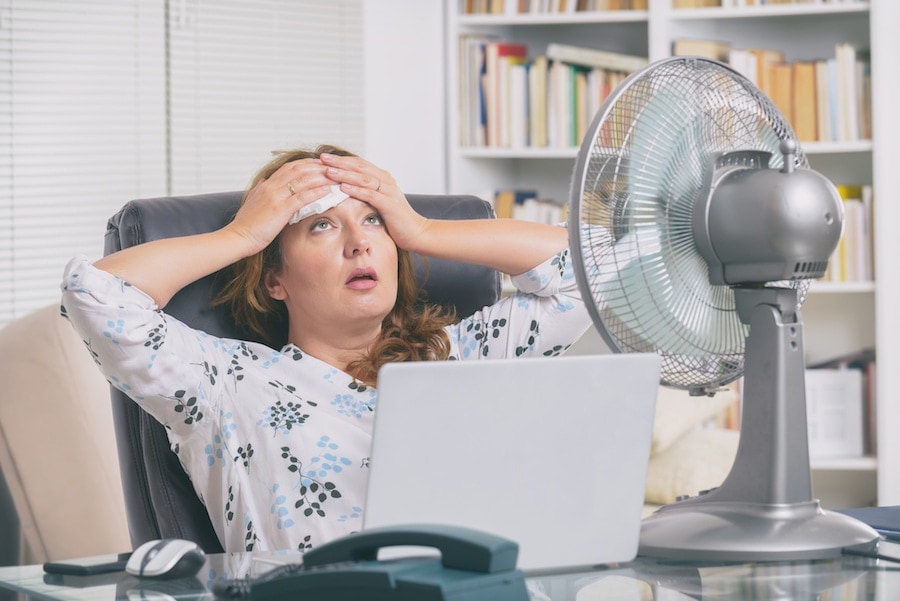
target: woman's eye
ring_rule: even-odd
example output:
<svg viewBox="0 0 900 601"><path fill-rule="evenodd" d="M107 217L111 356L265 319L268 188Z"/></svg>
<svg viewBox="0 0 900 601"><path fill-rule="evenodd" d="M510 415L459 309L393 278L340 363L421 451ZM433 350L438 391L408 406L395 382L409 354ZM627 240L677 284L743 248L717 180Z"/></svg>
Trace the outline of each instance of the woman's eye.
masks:
<svg viewBox="0 0 900 601"><path fill-rule="evenodd" d="M376 213L374 213L368 216L367 216L365 221L367 224L371 224L375 225L382 224L382 219L380 215Z"/></svg>
<svg viewBox="0 0 900 601"><path fill-rule="evenodd" d="M324 231L330 228L330 224L326 219L321 219L313 222L310 227L311 231Z"/></svg>

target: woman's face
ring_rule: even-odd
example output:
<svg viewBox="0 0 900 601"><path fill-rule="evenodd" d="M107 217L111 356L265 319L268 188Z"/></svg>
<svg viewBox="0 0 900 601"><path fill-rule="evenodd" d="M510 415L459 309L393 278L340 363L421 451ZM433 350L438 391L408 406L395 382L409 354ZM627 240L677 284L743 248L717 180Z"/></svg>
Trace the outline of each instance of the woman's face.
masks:
<svg viewBox="0 0 900 601"><path fill-rule="evenodd" d="M267 289L272 297L285 302L292 323L307 324L377 327L396 303L398 284L398 251L378 213L368 204L349 197L337 206L319 215L314 215L286 227L281 234L283 265L279 273L269 273L266 278Z"/></svg>

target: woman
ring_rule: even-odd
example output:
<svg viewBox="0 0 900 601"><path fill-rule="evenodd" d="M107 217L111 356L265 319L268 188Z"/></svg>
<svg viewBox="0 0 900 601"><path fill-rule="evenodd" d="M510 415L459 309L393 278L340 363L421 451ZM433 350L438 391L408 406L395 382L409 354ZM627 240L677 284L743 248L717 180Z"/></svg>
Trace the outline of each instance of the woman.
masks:
<svg viewBox="0 0 900 601"><path fill-rule="evenodd" d="M187 237L157 240L109 255L91 265L82 258L70 262L63 281L63 308L107 378L166 426L170 441L205 504L225 550L307 549L361 528L378 367L389 361L548 355L562 352L590 326L568 262L565 228L508 220L439 221L426 219L414 211L389 173L340 149L328 146L281 154L258 173L233 221L218 231ZM488 266L513 275L520 293L457 323L436 308L414 309L416 291L408 252ZM216 338L190 328L160 311L177 291L193 281L231 265L235 274L221 300L231 305L237 318L265 336L280 311L287 316L286 345L279 351L262 344ZM338 190L348 197L334 206L291 224L298 212Z"/></svg>

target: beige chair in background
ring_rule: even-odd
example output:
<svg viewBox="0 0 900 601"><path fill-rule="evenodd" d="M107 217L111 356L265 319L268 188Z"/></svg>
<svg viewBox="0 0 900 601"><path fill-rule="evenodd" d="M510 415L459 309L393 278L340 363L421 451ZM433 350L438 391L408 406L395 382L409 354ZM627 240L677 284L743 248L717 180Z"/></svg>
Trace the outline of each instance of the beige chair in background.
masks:
<svg viewBox="0 0 900 601"><path fill-rule="evenodd" d="M59 314L59 305L53 305L38 310L11 323L0 331L0 468L6 480L19 518L23 549L19 560L24 564L131 550L127 526L109 398L109 387L71 326Z"/></svg>

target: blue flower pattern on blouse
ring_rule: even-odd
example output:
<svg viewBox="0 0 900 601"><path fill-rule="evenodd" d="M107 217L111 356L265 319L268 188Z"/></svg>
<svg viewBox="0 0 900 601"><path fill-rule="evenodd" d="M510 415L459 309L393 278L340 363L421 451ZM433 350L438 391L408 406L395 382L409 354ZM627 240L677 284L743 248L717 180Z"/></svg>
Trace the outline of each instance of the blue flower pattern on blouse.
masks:
<svg viewBox="0 0 900 601"><path fill-rule="evenodd" d="M212 442L206 445L205 449L204 449L207 455L207 463L209 467L213 467L218 461L224 464L225 458L221 435L215 434Z"/></svg>
<svg viewBox="0 0 900 601"><path fill-rule="evenodd" d="M143 292L92 266L85 259L76 259L66 268L61 311L80 334L87 349L112 385L132 397L166 427L170 442L208 508L213 525L226 551L292 549L304 550L357 530L363 517L369 450L378 391L291 345L279 351L254 343L217 338L190 328L159 310ZM445 328L450 340L450 359L468 360L561 354L591 325L580 301L569 264L567 250L513 280L520 292Z"/></svg>
<svg viewBox="0 0 900 601"><path fill-rule="evenodd" d="M361 418L365 413L374 411L375 401L375 391L370 389L368 396L364 398L360 398L361 394L342 393L336 394L331 403L337 410L340 414L352 417Z"/></svg>
<svg viewBox="0 0 900 601"><path fill-rule="evenodd" d="M310 468L306 474L307 478L303 483L308 486L313 478L327 478L333 474L340 473L344 469L352 465L352 461L349 457L340 456L336 454L339 448L338 444L332 441L330 436L322 435L317 443L317 447L321 448L321 454L313 457L310 462Z"/></svg>

